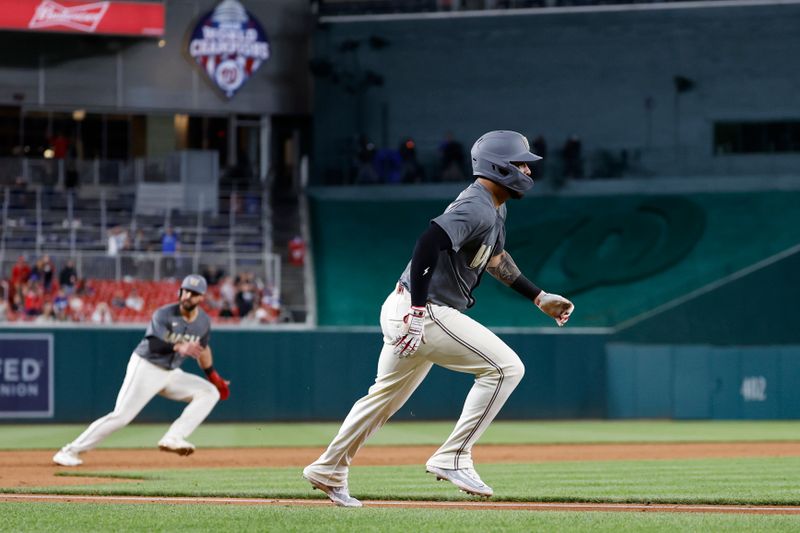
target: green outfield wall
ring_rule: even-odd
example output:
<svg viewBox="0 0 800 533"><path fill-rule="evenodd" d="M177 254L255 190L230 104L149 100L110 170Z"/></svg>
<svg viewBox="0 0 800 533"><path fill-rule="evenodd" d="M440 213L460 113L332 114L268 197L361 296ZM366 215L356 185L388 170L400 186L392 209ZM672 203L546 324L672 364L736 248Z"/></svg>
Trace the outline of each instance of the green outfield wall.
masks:
<svg viewBox="0 0 800 533"><path fill-rule="evenodd" d="M693 193L670 195L627 194L596 196L535 196L508 204L506 248L526 275L548 291L570 296L578 310L569 322L572 327L616 327L674 300L800 244L800 192L794 191ZM362 199L331 197L324 190L311 194L311 210L319 324L332 326L377 325L379 307L409 261L417 238L430 222L446 208L452 197L445 199ZM489 327L552 327L552 321L534 309L528 301L487 275L474 292L477 302L469 314ZM752 305L748 314L742 297L733 290L724 306L706 305L702 320L685 321L677 313L660 325L668 338L673 324L721 330L710 342L753 342L746 324L760 306ZM800 275L788 269L771 273L772 285L758 281L758 288L800 286ZM785 332L795 329L780 321L788 320L792 313L768 316ZM796 300L787 299L774 292L787 312ZM734 324L728 337L722 334L728 324Z"/></svg>
<svg viewBox="0 0 800 533"><path fill-rule="evenodd" d="M797 418L800 414L800 389L796 386L800 378L800 345L774 346L725 347L702 345L645 345L611 344L607 347L608 403L608 418L740 419L774 419Z"/></svg>
<svg viewBox="0 0 800 533"><path fill-rule="evenodd" d="M374 379L381 338L379 332L314 331L280 332L234 331L214 331L212 341L216 367L224 377L231 380L231 398L217 405L209 420L224 421L271 420L338 420L344 417L355 400L366 392ZM511 334L502 336L520 355L526 366L526 375L501 415L507 418L601 418L605 416L605 367L602 337L593 335L538 335ZM2 329L3 338L37 335L53 341L53 416L36 418L43 421L88 422L112 410L131 351L144 333L139 329L26 329ZM397 419L456 419L472 381L472 376L434 368L410 401L397 414ZM167 421L177 416L182 404L157 397L139 416L139 421ZM194 361L185 361L183 369L200 374ZM0 389L0 406L10 401ZM16 356L7 349L0 359ZM2 417L12 421L14 414L4 413ZM8 376L22 375L18 370Z"/></svg>

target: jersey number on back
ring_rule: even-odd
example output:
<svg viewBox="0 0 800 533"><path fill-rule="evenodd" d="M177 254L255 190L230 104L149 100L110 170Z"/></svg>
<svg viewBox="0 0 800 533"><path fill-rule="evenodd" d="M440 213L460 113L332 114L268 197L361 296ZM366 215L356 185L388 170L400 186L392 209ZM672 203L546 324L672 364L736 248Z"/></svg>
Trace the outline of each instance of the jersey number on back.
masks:
<svg viewBox="0 0 800 533"><path fill-rule="evenodd" d="M483 243L474 257L470 264L470 268L474 269L478 268L483 269L490 257L491 253L493 247Z"/></svg>

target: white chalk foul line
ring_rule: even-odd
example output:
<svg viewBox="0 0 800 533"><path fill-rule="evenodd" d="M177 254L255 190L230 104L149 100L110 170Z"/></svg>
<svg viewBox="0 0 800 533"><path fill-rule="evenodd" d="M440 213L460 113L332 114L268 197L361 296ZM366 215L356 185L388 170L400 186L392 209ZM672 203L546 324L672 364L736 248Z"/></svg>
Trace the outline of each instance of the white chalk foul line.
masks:
<svg viewBox="0 0 800 533"><path fill-rule="evenodd" d="M674 504L658 504L547 502L506 502L484 501L421 501L407 500L403 501L375 500L362 502L368 507L416 507L437 508L519 510L544 511L549 510L643 512L698 512L721 513L800 514L800 507L784 506ZM36 494L0 494L0 501L43 501L129 503L150 503L215 504L272 505L333 506L328 500L314 499L240 498L190 497L107 496Z"/></svg>

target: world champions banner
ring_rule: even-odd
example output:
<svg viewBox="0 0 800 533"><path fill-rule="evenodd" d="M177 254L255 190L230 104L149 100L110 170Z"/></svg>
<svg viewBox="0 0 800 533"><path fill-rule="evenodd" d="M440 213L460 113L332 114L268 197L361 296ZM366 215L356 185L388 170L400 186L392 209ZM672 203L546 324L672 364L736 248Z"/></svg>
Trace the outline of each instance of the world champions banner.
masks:
<svg viewBox="0 0 800 533"><path fill-rule="evenodd" d="M266 34L259 21L236 0L225 0L201 17L192 30L189 42L188 53L205 73L209 79L228 99L232 98L243 85L270 56L270 45Z"/></svg>
<svg viewBox="0 0 800 533"><path fill-rule="evenodd" d="M53 416L54 399L53 338L51 334L0 334L0 418L49 418Z"/></svg>

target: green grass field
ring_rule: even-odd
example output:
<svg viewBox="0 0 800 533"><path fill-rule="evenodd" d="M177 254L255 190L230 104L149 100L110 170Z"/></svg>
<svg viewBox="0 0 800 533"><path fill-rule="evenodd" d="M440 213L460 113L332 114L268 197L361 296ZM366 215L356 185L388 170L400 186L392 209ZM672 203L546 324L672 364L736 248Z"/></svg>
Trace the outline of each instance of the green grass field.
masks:
<svg viewBox="0 0 800 533"><path fill-rule="evenodd" d="M439 509L339 509L329 504L323 507L144 504L33 503L0 503L0 531L507 531L800 531L800 515L748 515L693 513L554 512ZM800 505L800 457L756 458L580 462L575 461L516 464L478 464L481 475L495 490L494 501L542 501L789 505ZM289 498L324 498L300 477L300 468L187 469L156 471L100 472L88 469L59 469L66 475L109 477L109 481L89 485L4 489L5 492L117 495ZM800 445L800 426L795 422L603 422L495 422L482 440L483 444L551 443L714 442L795 441ZM434 481L421 466L354 466L350 477L351 494L362 499L471 501L448 483ZM200 447L324 446L337 429L337 424L297 424L210 424L202 426L191 439ZM56 449L85 429L83 425L0 425L0 449ZM437 445L450 431L452 422L390 423L369 442L371 446L405 444ZM166 424L133 425L108 438L102 448L150 448L166 428ZM127 483L113 483L114 478L129 479Z"/></svg>
<svg viewBox="0 0 800 533"><path fill-rule="evenodd" d="M800 424L791 421L521 421L495 421L481 439L479 444L547 444L580 443L718 442L800 441ZM326 446L339 428L339 423L249 423L245 424L204 424L191 437L192 442L203 447L270 447L274 446L311 447ZM73 439L85 429L86 425L43 424L11 425L0 425L0 449L49 449L59 447ZM368 445L439 445L452 430L453 421L443 422L390 422L368 441ZM165 432L168 424L133 424L110 436L99 448L150 448Z"/></svg>

